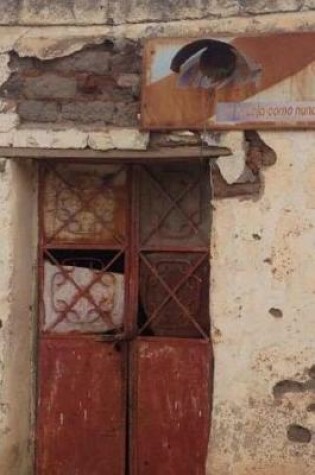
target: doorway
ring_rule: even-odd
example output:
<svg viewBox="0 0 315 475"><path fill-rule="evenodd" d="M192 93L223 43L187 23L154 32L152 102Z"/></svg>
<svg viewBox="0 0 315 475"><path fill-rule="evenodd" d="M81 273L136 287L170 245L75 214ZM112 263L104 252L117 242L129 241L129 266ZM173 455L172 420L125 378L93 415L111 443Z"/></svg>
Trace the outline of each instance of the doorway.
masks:
<svg viewBox="0 0 315 475"><path fill-rule="evenodd" d="M38 384L36 466L36 475L188 475L204 475L208 442L211 406L212 358L210 338L209 303L210 180L208 163L127 164L116 163L89 165L80 163L64 164L43 163L40 168L39 217L39 305Z"/></svg>

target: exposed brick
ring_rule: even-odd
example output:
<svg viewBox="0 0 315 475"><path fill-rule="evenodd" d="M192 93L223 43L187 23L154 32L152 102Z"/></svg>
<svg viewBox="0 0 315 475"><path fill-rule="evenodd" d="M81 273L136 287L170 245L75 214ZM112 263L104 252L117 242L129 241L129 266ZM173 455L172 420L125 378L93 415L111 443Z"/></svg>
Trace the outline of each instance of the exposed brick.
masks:
<svg viewBox="0 0 315 475"><path fill-rule="evenodd" d="M122 102L116 104L116 108L112 123L118 126L137 126L138 122L139 104L136 102L128 103Z"/></svg>
<svg viewBox="0 0 315 475"><path fill-rule="evenodd" d="M93 102L76 102L64 104L62 107L62 118L66 120L78 121L83 123L96 122L104 122L109 123L112 119L114 111L114 104L111 102L91 101Z"/></svg>
<svg viewBox="0 0 315 475"><path fill-rule="evenodd" d="M112 73L116 74L125 73L139 73L141 69L141 59L139 53L133 50L129 50L131 51L122 52L111 57L110 64Z"/></svg>
<svg viewBox="0 0 315 475"><path fill-rule="evenodd" d="M140 80L139 75L130 73L123 73L125 74L120 74L117 79L117 83L119 87L126 88L134 88L138 87L139 83Z"/></svg>
<svg viewBox="0 0 315 475"><path fill-rule="evenodd" d="M14 51L12 51L10 55L10 67L12 71L20 71L28 69L35 69L39 62L40 63L36 58L30 57L19 57L19 55Z"/></svg>
<svg viewBox="0 0 315 475"><path fill-rule="evenodd" d="M26 100L21 103L18 108L18 112L21 119L26 121L41 122L55 122L58 117L58 107L56 103L50 102L38 101L30 100Z"/></svg>
<svg viewBox="0 0 315 475"><path fill-rule="evenodd" d="M14 72L0 91L5 96L14 98L19 105L18 110L22 121L41 122L60 122L66 120L82 123L98 122L120 126L138 126L140 83L141 55L140 44L124 39L114 43L108 42L95 46L90 46L78 52L66 57L44 61L34 58L21 58L15 53L11 53L10 64Z"/></svg>
<svg viewBox="0 0 315 475"><path fill-rule="evenodd" d="M112 101L116 103L129 103L134 102L134 98L137 94L134 94L132 89L122 88L120 88L116 86L116 87L111 90L110 93Z"/></svg>
<svg viewBox="0 0 315 475"><path fill-rule="evenodd" d="M120 95L122 94L122 90L126 91L130 96L132 98L136 98L136 99L140 97L140 75L138 74L132 73L128 74L128 73L124 74L124 73L119 76L118 77L117 81L117 85L120 89L117 91Z"/></svg>
<svg viewBox="0 0 315 475"><path fill-rule="evenodd" d="M17 98L21 95L23 88L24 82L20 75L17 73L13 73L8 80L4 83L2 87L0 87L0 95L3 97L12 97Z"/></svg>
<svg viewBox="0 0 315 475"><path fill-rule="evenodd" d="M106 51L90 50L84 50L70 56L60 59L54 61L54 66L56 70L69 71L89 72L90 73L100 74L100 75L108 73L109 69L109 63L110 53Z"/></svg>
<svg viewBox="0 0 315 475"><path fill-rule="evenodd" d="M24 92L26 97L30 99L44 99L58 98L62 99L69 98L73 97L76 93L76 83L75 79L71 78L66 78L53 74L46 74L32 78L25 78L25 88Z"/></svg>
<svg viewBox="0 0 315 475"><path fill-rule="evenodd" d="M77 89L80 94L89 95L95 95L93 96L101 95L108 98L110 100L113 90L116 86L115 80L109 75L98 75L85 73L81 73L77 78Z"/></svg>

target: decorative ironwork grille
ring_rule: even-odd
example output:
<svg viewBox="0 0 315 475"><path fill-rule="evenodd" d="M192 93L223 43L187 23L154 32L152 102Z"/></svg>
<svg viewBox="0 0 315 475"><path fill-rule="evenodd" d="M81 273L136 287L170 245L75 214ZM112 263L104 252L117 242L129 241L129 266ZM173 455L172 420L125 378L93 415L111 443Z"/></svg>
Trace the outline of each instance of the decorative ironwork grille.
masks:
<svg viewBox="0 0 315 475"><path fill-rule="evenodd" d="M156 165L150 167L144 166L139 170L140 206L140 233L139 246L140 268L140 298L146 318L141 321L138 330L140 335L147 333L162 336L208 338L209 332L209 245L210 213L209 172L207 163L198 164Z"/></svg>
<svg viewBox="0 0 315 475"><path fill-rule="evenodd" d="M127 183L126 168L122 166L97 166L92 169L82 165L74 165L70 166L49 166L46 170L44 181L44 206L45 210L44 219L44 228L46 243L62 242L89 243L94 244L99 243L105 245L121 245L125 242L126 229Z"/></svg>
<svg viewBox="0 0 315 475"><path fill-rule="evenodd" d="M101 334L104 339L129 338L137 335L209 338L209 267L210 187L208 164L201 162L197 164L137 165L114 165L58 164L54 166L46 162L41 166L40 207L41 331L47 335Z"/></svg>
<svg viewBox="0 0 315 475"><path fill-rule="evenodd" d="M82 164L60 165L53 166L45 163L41 170L40 204L41 212L41 297L41 329L46 334L54 334L101 333L110 339L124 333L124 313L126 294L125 290L128 247L126 242L127 228L129 181L127 177L128 171L127 167L120 165L101 165L93 167Z"/></svg>

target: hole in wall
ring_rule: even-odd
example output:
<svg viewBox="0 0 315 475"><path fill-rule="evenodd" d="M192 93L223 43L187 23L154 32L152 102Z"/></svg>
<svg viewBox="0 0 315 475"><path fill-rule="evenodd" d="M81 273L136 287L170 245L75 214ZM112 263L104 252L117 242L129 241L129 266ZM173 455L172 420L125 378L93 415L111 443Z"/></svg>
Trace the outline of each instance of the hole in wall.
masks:
<svg viewBox="0 0 315 475"><path fill-rule="evenodd" d="M315 379L315 365L313 365L309 370L309 376L310 378Z"/></svg>
<svg viewBox="0 0 315 475"><path fill-rule="evenodd" d="M297 381L289 380L285 380L278 382L273 388L273 394L275 398L280 398L287 393L302 393L304 390L304 384Z"/></svg>
<svg viewBox="0 0 315 475"><path fill-rule="evenodd" d="M315 369L313 365L308 371L310 378L304 382L301 382L293 380L284 380L280 381L274 385L273 390L273 394L275 398L281 398L287 393L298 393L311 392L315 392L315 378L313 372Z"/></svg>
<svg viewBox="0 0 315 475"><path fill-rule="evenodd" d="M308 443L312 440L312 435L310 431L306 428L302 426L295 424L293 424L288 426L287 432L287 436L289 440L293 442L304 443Z"/></svg>
<svg viewBox="0 0 315 475"><path fill-rule="evenodd" d="M257 233L253 233L255 234L252 234L253 239L256 240L261 240L261 236Z"/></svg>
<svg viewBox="0 0 315 475"><path fill-rule="evenodd" d="M283 317L283 313L279 308L275 308L273 307L269 309L269 313L274 317L277 318L281 318Z"/></svg>
<svg viewBox="0 0 315 475"><path fill-rule="evenodd" d="M265 258L263 261L264 263L269 264L271 265L272 263L272 259L270 258Z"/></svg>

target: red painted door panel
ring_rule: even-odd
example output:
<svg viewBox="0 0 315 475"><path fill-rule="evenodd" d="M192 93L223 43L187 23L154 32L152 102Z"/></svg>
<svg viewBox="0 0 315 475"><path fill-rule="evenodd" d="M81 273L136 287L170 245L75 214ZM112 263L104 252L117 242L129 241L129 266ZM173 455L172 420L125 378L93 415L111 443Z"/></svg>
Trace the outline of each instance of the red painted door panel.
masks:
<svg viewBox="0 0 315 475"><path fill-rule="evenodd" d="M112 344L97 342L89 338L54 339L42 338L40 344L39 391L37 460L37 475L123 475L125 471L125 395L123 367L124 352L117 352Z"/></svg>
<svg viewBox="0 0 315 475"><path fill-rule="evenodd" d="M135 411L132 416L132 456L133 474L138 475L204 475L208 442L210 419L210 376L211 355L209 342L200 340L166 338L162 339L154 338L139 338L133 345L133 362L135 374L133 393Z"/></svg>
<svg viewBox="0 0 315 475"><path fill-rule="evenodd" d="M39 355L36 475L204 475L209 433L212 359L209 340L209 238L210 214L209 165L199 164L137 165L103 164L96 167L85 164L43 164L41 171L39 207L40 211L39 308Z"/></svg>

